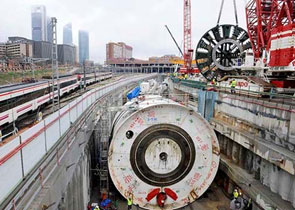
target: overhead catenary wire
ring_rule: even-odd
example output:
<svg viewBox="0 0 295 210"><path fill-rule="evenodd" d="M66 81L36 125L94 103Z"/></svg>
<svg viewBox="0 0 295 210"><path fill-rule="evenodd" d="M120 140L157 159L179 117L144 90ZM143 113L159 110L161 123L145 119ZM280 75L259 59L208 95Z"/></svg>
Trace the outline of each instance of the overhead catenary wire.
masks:
<svg viewBox="0 0 295 210"><path fill-rule="evenodd" d="M236 0L233 0L234 10L236 25L239 25L237 10L237 7ZM219 13L217 23L217 25L219 25L223 10L224 6L224 0L222 0Z"/></svg>
<svg viewBox="0 0 295 210"><path fill-rule="evenodd" d="M224 0L222 0L220 9L218 18L217 23L217 25L219 25L222 13L224 4Z"/></svg>
<svg viewBox="0 0 295 210"><path fill-rule="evenodd" d="M239 23L238 20L237 9L236 0L233 0L234 7L235 17L236 21L236 25L240 24Z"/></svg>

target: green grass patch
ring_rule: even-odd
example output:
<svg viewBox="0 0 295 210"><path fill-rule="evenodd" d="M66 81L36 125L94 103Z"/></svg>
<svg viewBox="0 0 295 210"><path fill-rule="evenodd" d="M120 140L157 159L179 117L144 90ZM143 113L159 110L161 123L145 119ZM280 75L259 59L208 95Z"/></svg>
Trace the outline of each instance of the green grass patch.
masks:
<svg viewBox="0 0 295 210"><path fill-rule="evenodd" d="M25 70L27 71L19 72L10 72L0 73L0 85L5 85L13 83L19 83L23 80L26 79L33 78L33 71L31 71ZM35 73L35 78L38 80L42 79L43 76L51 76L52 74L52 70L50 69L44 69L40 70L35 70L34 75ZM66 72L66 70L64 69L60 69L60 74L65 74Z"/></svg>

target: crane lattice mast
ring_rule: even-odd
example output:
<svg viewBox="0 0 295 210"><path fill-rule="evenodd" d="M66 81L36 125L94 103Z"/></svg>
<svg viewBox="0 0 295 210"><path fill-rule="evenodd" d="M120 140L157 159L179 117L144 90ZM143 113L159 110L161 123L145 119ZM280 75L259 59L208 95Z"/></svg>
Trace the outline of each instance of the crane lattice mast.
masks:
<svg viewBox="0 0 295 210"><path fill-rule="evenodd" d="M187 70L187 72L190 72L192 68L192 56L193 50L191 44L192 46L192 39L191 20L191 0L184 0L184 23L183 27L184 33L184 45L183 49L184 55L184 66Z"/></svg>

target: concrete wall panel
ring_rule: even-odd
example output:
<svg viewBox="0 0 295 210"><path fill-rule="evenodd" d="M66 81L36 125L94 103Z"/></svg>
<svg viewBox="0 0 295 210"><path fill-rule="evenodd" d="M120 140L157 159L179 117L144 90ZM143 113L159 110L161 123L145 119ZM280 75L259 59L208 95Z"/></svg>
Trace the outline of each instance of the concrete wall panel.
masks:
<svg viewBox="0 0 295 210"><path fill-rule="evenodd" d="M289 136L290 142L294 144L295 146L295 109L293 109L291 115L291 117L289 129Z"/></svg>
<svg viewBox="0 0 295 210"><path fill-rule="evenodd" d="M261 167L260 180L263 185L270 187L270 172L272 165L268 162L266 160L262 159L261 163Z"/></svg>
<svg viewBox="0 0 295 210"><path fill-rule="evenodd" d="M96 98L95 97L95 90L92 90L91 93L92 93L91 98L91 104L95 102Z"/></svg>
<svg viewBox="0 0 295 210"><path fill-rule="evenodd" d="M6 155L12 150L17 147L20 143L19 137L17 137L15 138L9 142L5 144L0 147L0 158L2 158Z"/></svg>
<svg viewBox="0 0 295 210"><path fill-rule="evenodd" d="M6 196L8 196L11 192L18 184L22 179L23 177L22 173L21 158L20 152L18 152L3 164L0 167L0 204L4 200Z"/></svg>
<svg viewBox="0 0 295 210"><path fill-rule="evenodd" d="M61 116L62 116L60 120L61 123L60 124L61 134L65 133L70 126L70 114L69 109L70 111L70 106L68 105L64 107L63 107L60 112Z"/></svg>
<svg viewBox="0 0 295 210"><path fill-rule="evenodd" d="M74 100L74 101L70 103L69 107L71 108L70 113L70 122L74 123L76 121L77 117L77 107L75 106L77 102L77 100Z"/></svg>
<svg viewBox="0 0 295 210"><path fill-rule="evenodd" d="M87 104L86 93L83 97L82 105L83 103L82 108L83 106L83 113L87 108L88 107Z"/></svg>
<svg viewBox="0 0 295 210"><path fill-rule="evenodd" d="M277 193L278 193L279 185L279 174L278 167L274 165L273 164L270 168L270 188L272 192Z"/></svg>
<svg viewBox="0 0 295 210"><path fill-rule="evenodd" d="M46 140L48 151L49 151L52 146L57 142L60 136L60 132L59 131L60 129L58 121L58 112L54 113L47 118L45 120L46 131L45 129L46 136ZM57 119L53 124L52 122L56 119Z"/></svg>
<svg viewBox="0 0 295 210"><path fill-rule="evenodd" d="M293 186L294 176L293 177L288 173L282 170L280 170L279 177L279 193L284 200L293 201L293 198L291 196L291 191Z"/></svg>
<svg viewBox="0 0 295 210"><path fill-rule="evenodd" d="M44 128L44 122L42 121L30 129L21 134L21 138L22 142L23 143L34 137L34 140L32 141L28 144L22 149L23 156L23 160L24 174L27 175L37 163L45 154L46 152L45 147L46 149L45 142L45 134L43 130Z"/></svg>
<svg viewBox="0 0 295 210"><path fill-rule="evenodd" d="M215 104L215 113L223 113L230 116L240 119L257 127L257 128L264 129L265 135L265 139L284 146L289 144L287 143L291 143L295 144L295 140L290 142L287 134L289 129L290 115L290 109L288 106L275 104L276 103L266 102L259 100L247 98L242 97L232 98L226 94L220 93L218 103Z"/></svg>
<svg viewBox="0 0 295 210"><path fill-rule="evenodd" d="M86 109L89 108L92 103L92 101L91 96L92 96L90 92L88 96L86 99L86 105L87 103Z"/></svg>
<svg viewBox="0 0 295 210"><path fill-rule="evenodd" d="M82 96L80 97L76 100L80 103L77 104L77 111L79 117L83 112L83 104L81 100L82 100Z"/></svg>

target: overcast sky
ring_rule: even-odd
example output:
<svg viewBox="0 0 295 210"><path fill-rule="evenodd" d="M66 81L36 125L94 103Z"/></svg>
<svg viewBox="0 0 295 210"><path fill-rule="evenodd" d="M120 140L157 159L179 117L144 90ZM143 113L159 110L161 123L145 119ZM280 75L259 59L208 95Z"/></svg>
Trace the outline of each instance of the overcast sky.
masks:
<svg viewBox="0 0 295 210"><path fill-rule="evenodd" d="M72 22L73 26L73 36L74 44L78 44L78 30L81 29L89 31L90 47L90 59L102 63L105 59L105 44L110 41L117 42L124 42L133 47L133 57L137 58L146 59L152 56L160 56L168 54L172 54L179 55L178 51L164 26L168 25L179 44L182 44L183 36L183 0L1 0L0 9L0 41L6 41L8 36L20 36L31 38L31 5L45 5L47 10L47 16L56 17L58 22L58 43L62 43L62 28L67 22ZM221 2L221 0L192 0L192 34L193 38L192 45L195 48L201 36L212 27L216 26L217 18ZM235 24L233 4L233 0L225 0L224 10L221 22ZM240 26L246 29L245 8L246 0L236 0L238 7L238 14Z"/></svg>

